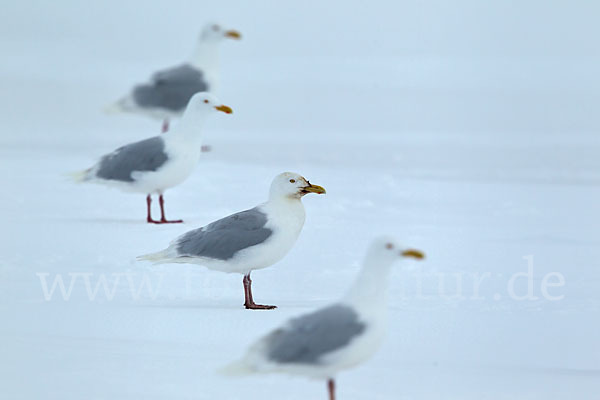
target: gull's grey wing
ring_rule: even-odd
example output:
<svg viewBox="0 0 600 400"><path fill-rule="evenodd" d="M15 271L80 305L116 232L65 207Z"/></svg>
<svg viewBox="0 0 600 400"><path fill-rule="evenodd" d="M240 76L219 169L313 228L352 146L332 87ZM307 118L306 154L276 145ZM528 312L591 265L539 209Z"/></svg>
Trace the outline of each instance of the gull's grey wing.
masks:
<svg viewBox="0 0 600 400"><path fill-rule="evenodd" d="M267 220L267 215L257 207L237 213L216 221L206 226L186 233L175 241L178 256L189 257L203 257L221 260L227 260L231 258L238 252L249 247L265 242L274 232L270 229L265 227Z"/></svg>
<svg viewBox="0 0 600 400"><path fill-rule="evenodd" d="M134 100L138 106L146 108L161 108L177 112L183 111L190 99L195 93L209 90L209 86L204 77L202 72L189 65L185 64L180 66L157 72L152 77L152 82L136 86L133 90L132 94Z"/></svg>
<svg viewBox="0 0 600 400"><path fill-rule="evenodd" d="M366 325L359 319L358 315L352 308L340 304L336 304L297 318L293 319L284 327L276 330L263 339L265 340L268 360L279 363L318 364L322 361L322 357L347 345L354 338L364 332Z"/></svg>
<svg viewBox="0 0 600 400"><path fill-rule="evenodd" d="M167 161L168 157L165 151L165 147L163 139L159 137L154 137L145 140L129 144L119 148L113 152L102 157L98 164L98 168L96 172L98 178L128 182L133 182L132 172L137 171L155 171L163 165Z"/></svg>
<svg viewBox="0 0 600 400"><path fill-rule="evenodd" d="M182 65L159 71L153 74L151 79L153 83L160 85L160 84L164 84L178 82L186 82L203 80L203 73L199 70L195 68L188 64L182 64Z"/></svg>

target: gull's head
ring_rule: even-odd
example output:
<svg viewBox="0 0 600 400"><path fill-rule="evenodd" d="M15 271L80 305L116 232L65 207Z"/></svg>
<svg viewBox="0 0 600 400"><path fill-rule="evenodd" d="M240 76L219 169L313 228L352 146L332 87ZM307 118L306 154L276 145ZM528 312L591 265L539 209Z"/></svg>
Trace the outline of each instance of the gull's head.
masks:
<svg viewBox="0 0 600 400"><path fill-rule="evenodd" d="M271 184L270 193L270 199L284 198L299 199L305 195L310 193L325 194L326 192L324 188L320 186L312 184L304 177L296 173L289 172L285 172L276 176Z"/></svg>
<svg viewBox="0 0 600 400"><path fill-rule="evenodd" d="M201 32L200 36L200 40L204 42L211 42L218 43L224 39L228 39L241 40L241 34L235 30L225 29L218 24L214 23L210 23L205 26Z"/></svg>
<svg viewBox="0 0 600 400"><path fill-rule="evenodd" d="M222 104L216 97L210 93L206 92L199 92L194 95L190 100L187 107L187 110L191 110L197 114L207 114L219 112L223 112L227 114L231 114L233 112L231 108L227 106Z"/></svg>
<svg viewBox="0 0 600 400"><path fill-rule="evenodd" d="M392 263L401 259L408 258L419 260L425 259L425 255L422 251L405 247L399 244L393 237L383 236L374 240L371 245L368 252L369 258L382 263Z"/></svg>

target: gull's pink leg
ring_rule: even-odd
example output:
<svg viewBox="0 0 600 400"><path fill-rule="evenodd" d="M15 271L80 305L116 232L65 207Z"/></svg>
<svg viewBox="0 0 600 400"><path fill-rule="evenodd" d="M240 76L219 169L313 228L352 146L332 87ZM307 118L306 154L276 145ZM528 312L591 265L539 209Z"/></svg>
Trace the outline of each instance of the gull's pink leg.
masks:
<svg viewBox="0 0 600 400"><path fill-rule="evenodd" d="M151 203L152 201L151 196L152 195L148 194L146 199L147 205L147 222L150 223L154 223L156 224L161 222L152 219L151 212Z"/></svg>
<svg viewBox="0 0 600 400"><path fill-rule="evenodd" d="M246 309L267 309L267 310L276 308L276 306L268 305L260 305L255 303L253 299L251 287L252 282L250 278L250 272L244 276L243 281L245 296L245 301L244 305Z"/></svg>
<svg viewBox="0 0 600 400"><path fill-rule="evenodd" d="M161 211L161 220L156 223L158 223L162 224L163 223L181 223L184 221L182 220L172 220L170 221L166 219L164 208L164 199L162 194L160 194L159 197L159 203Z"/></svg>
<svg viewBox="0 0 600 400"><path fill-rule="evenodd" d="M329 395L329 399L331 400L335 400L335 382L333 379L329 379L327 383Z"/></svg>

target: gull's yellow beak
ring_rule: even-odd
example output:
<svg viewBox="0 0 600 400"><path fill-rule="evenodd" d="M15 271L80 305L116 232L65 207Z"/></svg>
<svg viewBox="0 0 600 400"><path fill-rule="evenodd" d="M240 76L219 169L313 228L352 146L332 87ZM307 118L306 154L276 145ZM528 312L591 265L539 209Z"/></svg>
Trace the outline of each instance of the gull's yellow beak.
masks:
<svg viewBox="0 0 600 400"><path fill-rule="evenodd" d="M242 39L241 38L241 34L237 31L233 30L229 30L225 32L224 36L230 38L238 40Z"/></svg>
<svg viewBox="0 0 600 400"><path fill-rule="evenodd" d="M302 192L305 194L309 193L324 194L326 193L326 191L323 187L316 185L310 184L310 182L307 184L309 185L302 188Z"/></svg>
<svg viewBox="0 0 600 400"><path fill-rule="evenodd" d="M409 249L402 252L401 253L402 256L405 257L409 257L421 260L425 258L425 254L422 252L418 250L413 249Z"/></svg>
<svg viewBox="0 0 600 400"><path fill-rule="evenodd" d="M231 108L225 105L221 105L219 106L215 106L215 109L222 112L229 114L231 114L233 112Z"/></svg>

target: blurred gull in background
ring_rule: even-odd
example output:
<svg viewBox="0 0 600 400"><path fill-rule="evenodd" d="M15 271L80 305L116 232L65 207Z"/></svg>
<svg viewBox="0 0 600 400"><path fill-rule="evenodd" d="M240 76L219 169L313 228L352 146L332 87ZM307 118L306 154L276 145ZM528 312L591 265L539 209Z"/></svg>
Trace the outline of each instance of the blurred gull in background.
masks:
<svg viewBox="0 0 600 400"><path fill-rule="evenodd" d="M169 223L182 223L182 220L167 221L165 214L163 194L165 190L181 183L189 176L197 165L201 154L201 127L206 117L213 112L219 111L231 114L232 110L227 106L223 105L211 94L203 92L194 95L188 106L181 122L175 129L168 133L123 146L113 152L102 157L97 164L86 170L75 174L76 181L98 183L114 186L126 191L147 193L147 222L156 224ZM151 196L154 192L158 194L161 213L161 220L152 220L151 211Z"/></svg>
<svg viewBox="0 0 600 400"><path fill-rule="evenodd" d="M320 186L313 185L303 177L295 173L285 172L275 177L271 185L268 201L251 209L228 216L203 227L188 232L173 241L168 248L159 252L138 257L139 260L148 260L157 263L196 263L217 271L240 273L244 275L245 309L273 309L277 306L255 304L252 294L250 274L252 270L269 267L285 256L295 243L305 222L305 210L300 198L309 193L325 194L325 189Z"/></svg>
<svg viewBox="0 0 600 400"><path fill-rule="evenodd" d="M295 318L262 338L253 345L242 359L226 367L222 372L231 375L243 375L257 373L281 372L327 380L330 400L335 399L335 375L340 371L356 366L371 357L380 345L387 330L387 289L391 265L401 257L424 258L424 254L418 250L402 248L391 238L382 237L372 243L364 261L363 266L355 283L344 297L338 302L308 314Z"/></svg>
<svg viewBox="0 0 600 400"><path fill-rule="evenodd" d="M224 38L241 39L241 34L234 30L225 30L217 24L208 24L202 31L191 57L184 64L155 72L151 77L150 81L133 87L130 93L108 108L108 112L130 112L145 115L163 120L162 133L169 131L169 119L180 117L184 111L189 100L197 92L209 92L216 93L219 76L218 50L221 42Z"/></svg>

